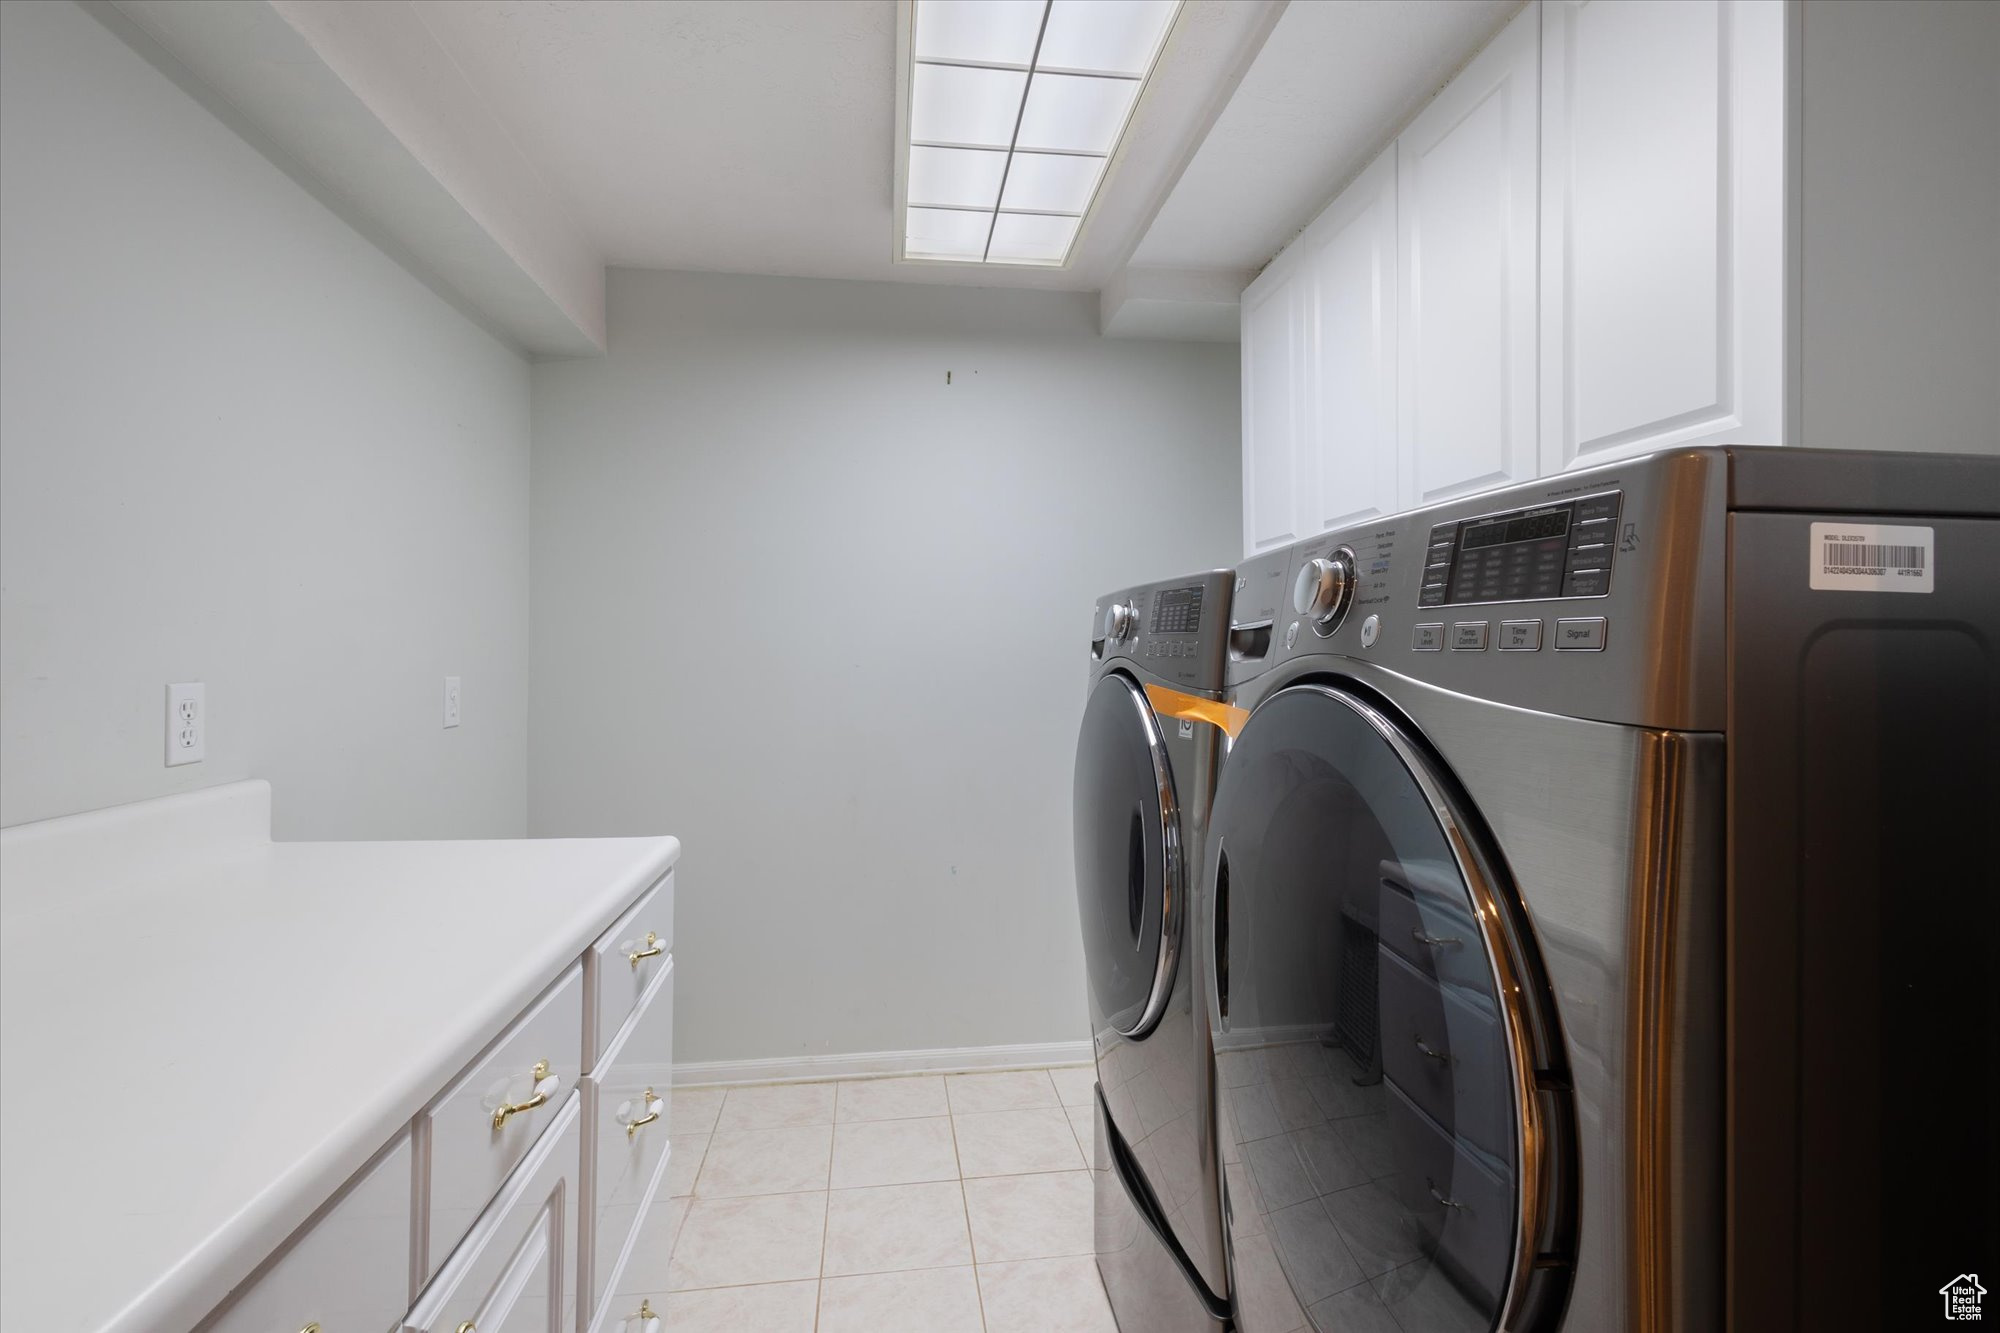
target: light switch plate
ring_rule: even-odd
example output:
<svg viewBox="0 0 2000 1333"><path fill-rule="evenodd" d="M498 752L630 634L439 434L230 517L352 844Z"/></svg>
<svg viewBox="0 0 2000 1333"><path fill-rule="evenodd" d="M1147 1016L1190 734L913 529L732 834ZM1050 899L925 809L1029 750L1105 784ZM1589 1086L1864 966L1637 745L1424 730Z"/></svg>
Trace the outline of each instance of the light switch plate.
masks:
<svg viewBox="0 0 2000 1333"><path fill-rule="evenodd" d="M458 727L460 722L461 685L459 676L446 676L444 680L443 703L443 727L448 729Z"/></svg>
<svg viewBox="0 0 2000 1333"><path fill-rule="evenodd" d="M165 749L166 766L176 766L205 760L206 709L204 684L199 682L171 684L167 686Z"/></svg>

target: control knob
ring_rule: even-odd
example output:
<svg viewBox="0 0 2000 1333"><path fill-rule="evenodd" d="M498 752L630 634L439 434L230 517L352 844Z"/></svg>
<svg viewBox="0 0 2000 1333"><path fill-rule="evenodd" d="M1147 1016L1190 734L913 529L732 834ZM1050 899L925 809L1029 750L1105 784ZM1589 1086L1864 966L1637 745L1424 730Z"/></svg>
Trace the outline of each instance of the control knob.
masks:
<svg viewBox="0 0 2000 1333"><path fill-rule="evenodd" d="M1351 551L1343 546L1329 556L1310 560L1300 570L1294 585L1293 600L1297 613L1313 620L1317 631L1326 635L1336 628L1349 603L1354 580L1354 558Z"/></svg>
<svg viewBox="0 0 2000 1333"><path fill-rule="evenodd" d="M1103 624L1103 636L1108 642L1117 643L1131 636L1136 626L1136 614L1132 606L1126 603L1115 602L1106 609Z"/></svg>

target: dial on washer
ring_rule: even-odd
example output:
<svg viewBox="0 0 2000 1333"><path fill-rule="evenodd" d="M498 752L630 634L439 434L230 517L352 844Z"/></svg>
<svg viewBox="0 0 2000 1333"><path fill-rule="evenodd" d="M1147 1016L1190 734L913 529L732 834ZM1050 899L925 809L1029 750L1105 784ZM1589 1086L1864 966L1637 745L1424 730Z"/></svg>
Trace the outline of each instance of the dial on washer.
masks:
<svg viewBox="0 0 2000 1333"><path fill-rule="evenodd" d="M1296 612L1313 620L1316 632L1324 636L1337 629L1352 597L1354 560L1352 551L1343 546L1329 556L1310 560L1300 569L1293 588L1293 602Z"/></svg>

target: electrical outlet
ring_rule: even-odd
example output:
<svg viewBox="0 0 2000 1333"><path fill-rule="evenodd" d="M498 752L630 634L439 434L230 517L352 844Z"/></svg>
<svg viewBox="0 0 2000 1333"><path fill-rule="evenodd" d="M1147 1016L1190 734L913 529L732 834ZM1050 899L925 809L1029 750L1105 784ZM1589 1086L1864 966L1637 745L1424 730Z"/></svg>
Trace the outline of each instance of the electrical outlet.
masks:
<svg viewBox="0 0 2000 1333"><path fill-rule="evenodd" d="M205 760L206 713L204 684L199 682L168 684L167 691L165 764L173 767Z"/></svg>
<svg viewBox="0 0 2000 1333"><path fill-rule="evenodd" d="M444 679L443 706L443 728L454 728L460 726L460 708L461 694L460 677L447 675Z"/></svg>

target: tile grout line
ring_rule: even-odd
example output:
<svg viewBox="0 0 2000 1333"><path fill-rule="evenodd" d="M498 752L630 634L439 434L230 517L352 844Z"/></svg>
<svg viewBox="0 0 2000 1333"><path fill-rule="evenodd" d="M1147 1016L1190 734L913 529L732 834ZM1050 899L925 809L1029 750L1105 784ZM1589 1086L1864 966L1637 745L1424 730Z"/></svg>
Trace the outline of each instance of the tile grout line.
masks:
<svg viewBox="0 0 2000 1333"><path fill-rule="evenodd" d="M959 1155L956 1127L956 1112L948 1115L955 1164L962 1211L966 1225L967 1248L974 1284L975 1301L979 1310L981 1330L985 1330L987 1325L983 1294L978 1272L978 1251L970 1216L969 1202L966 1193L962 1160ZM951 1112L950 1080L946 1079L947 1111Z"/></svg>

